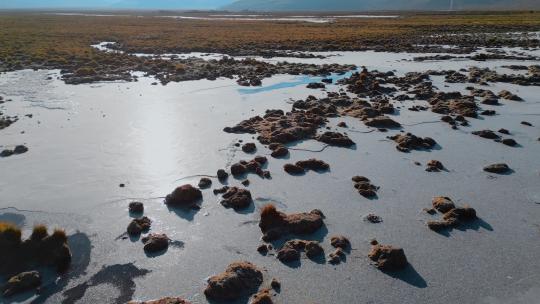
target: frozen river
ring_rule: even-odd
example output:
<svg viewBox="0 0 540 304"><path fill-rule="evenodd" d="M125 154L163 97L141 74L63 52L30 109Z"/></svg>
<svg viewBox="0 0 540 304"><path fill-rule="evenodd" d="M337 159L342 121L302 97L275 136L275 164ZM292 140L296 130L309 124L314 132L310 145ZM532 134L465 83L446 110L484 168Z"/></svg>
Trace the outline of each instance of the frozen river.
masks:
<svg viewBox="0 0 540 304"><path fill-rule="evenodd" d="M74 255L73 270L61 279L49 276L40 295L26 294L0 302L59 303L114 303L129 299L145 300L177 295L196 303L208 303L203 293L206 278L223 270L231 262L245 259L265 269L265 278L279 278L283 289L274 299L279 303L535 303L540 295L540 141L540 87L498 83L478 87L498 92L506 89L524 98L523 102L503 101L501 106L480 105L484 109L495 109L499 115L469 120L470 126L453 131L432 111L414 112L406 110L412 105L427 105L427 101L393 101L398 110L391 118L403 124L405 131L437 140L438 148L430 151L397 152L395 144L385 138L400 131L364 133L369 130L360 120L349 117L332 118L327 126L335 130L338 122L345 121L350 129L338 129L357 143L353 149L330 147L321 152L291 150L290 159L270 159L270 151L250 135L228 134L221 130L270 109L291 110L293 100L327 96L324 91L305 88L307 83L321 79L281 74L263 81L263 87L241 88L234 79L202 80L153 86L154 79L141 76L137 82L123 82L65 85L58 71L23 71L0 74L0 96L7 100L0 108L6 115L18 115L20 120L0 132L0 150L24 143L29 149L27 153L0 159L0 220L13 221L29 233L35 223L66 228ZM302 259L300 267L289 267L271 256L261 256L256 250L262 234L257 224L259 208L270 201L288 213L321 209L326 216L324 229L311 238L321 241L326 253L330 253L329 237L340 233L350 238L353 248L345 263L336 266ZM223 207L210 189L203 191L204 199L200 210L184 211L166 207L162 198L180 184L199 182L193 175L210 175L240 160L253 158L234 145L240 140L257 143L257 155L269 156L270 180L248 175L254 206L240 213ZM519 73L501 67L532 62L495 60L482 62L463 60L415 62L411 59L422 54L362 52L331 53L326 59L263 59L316 63L345 63L398 74L486 66L503 73ZM121 238L130 220L126 205L133 200L145 202L145 214L153 220L151 232L164 232L175 242L165 254L147 257L139 240ZM460 205L469 203L481 218L472 224L440 235L424 225L432 217L421 210L430 207L432 196L449 196ZM403 247L411 266L404 271L391 275L378 271L367 258L372 237L386 244ZM330 163L330 172L291 176L282 171L283 164L314 157ZM469 134L474 130L507 128L520 146L510 147ZM365 199L354 190L350 177L363 174L380 187L377 200ZM443 75L430 77L439 91L468 93L466 85L445 83ZM507 162L514 172L508 175L492 175L481 170L486 164ZM430 174L414 162L425 163L433 158L442 161L449 171ZM308 139L292 147L318 151L324 144ZM383 223L373 225L363 219L372 212L382 217ZM339 91L339 85L327 85L326 91ZM227 184L239 186L241 181L231 177ZM529 121L533 127L521 125L520 121ZM213 189L220 184L214 179Z"/></svg>

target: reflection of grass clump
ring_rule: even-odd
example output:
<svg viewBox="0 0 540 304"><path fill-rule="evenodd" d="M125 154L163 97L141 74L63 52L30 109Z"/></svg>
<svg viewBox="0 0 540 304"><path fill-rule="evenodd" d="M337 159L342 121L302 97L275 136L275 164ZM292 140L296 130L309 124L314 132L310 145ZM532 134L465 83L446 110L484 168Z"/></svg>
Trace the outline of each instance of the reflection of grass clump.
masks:
<svg viewBox="0 0 540 304"><path fill-rule="evenodd" d="M29 238L23 241L21 238L21 230L17 227L9 223L0 222L0 274L6 274L10 275L33 269L40 266L50 266L55 267L59 271L64 271L68 268L71 261L71 253L67 243L67 238L66 233L62 230L57 229L50 235L48 234L47 227L43 225L39 225L35 226Z"/></svg>

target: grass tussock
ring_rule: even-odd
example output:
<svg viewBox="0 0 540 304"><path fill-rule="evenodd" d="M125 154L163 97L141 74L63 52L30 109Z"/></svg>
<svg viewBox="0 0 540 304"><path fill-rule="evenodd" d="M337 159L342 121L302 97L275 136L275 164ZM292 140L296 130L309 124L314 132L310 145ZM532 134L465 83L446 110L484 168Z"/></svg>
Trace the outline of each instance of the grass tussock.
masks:
<svg viewBox="0 0 540 304"><path fill-rule="evenodd" d="M263 206L260 211L261 217L265 217L274 216L279 213L276 208L273 204L267 204Z"/></svg>
<svg viewBox="0 0 540 304"><path fill-rule="evenodd" d="M0 244L2 248L7 248L3 246L10 246L7 244L10 244L17 245L21 243L21 239L22 233L20 229L14 225L10 223L6 222L0 222Z"/></svg>
<svg viewBox="0 0 540 304"><path fill-rule="evenodd" d="M29 238L23 241L21 237L21 230L16 226L9 223L0 222L0 262L0 274L13 275L21 272L30 270L40 266L50 266L54 267L59 271L63 271L67 269L71 261L71 253L67 243L67 236L64 230L57 229L49 236L48 229L45 225L35 225Z"/></svg>
<svg viewBox="0 0 540 304"><path fill-rule="evenodd" d="M55 229L53 232L52 236L51 234L51 239L55 240L56 242L65 243L67 242L67 236L65 230L61 229Z"/></svg>
<svg viewBox="0 0 540 304"><path fill-rule="evenodd" d="M35 226L34 226L30 239L34 241L38 241L42 240L46 237L48 236L48 230L46 226L44 225L37 225Z"/></svg>

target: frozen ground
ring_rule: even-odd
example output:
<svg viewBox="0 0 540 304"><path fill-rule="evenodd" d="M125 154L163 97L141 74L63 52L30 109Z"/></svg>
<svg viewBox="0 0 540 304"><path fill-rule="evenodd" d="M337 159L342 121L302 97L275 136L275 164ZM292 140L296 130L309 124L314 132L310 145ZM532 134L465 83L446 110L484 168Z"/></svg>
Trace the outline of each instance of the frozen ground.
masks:
<svg viewBox="0 0 540 304"><path fill-rule="evenodd" d="M470 120L471 126L452 131L434 112L408 112L410 104L426 105L425 101L404 102L394 119L405 125L404 130L423 137L431 136L440 146L430 152L399 153L386 137L399 131L360 133L368 130L361 121L348 117L331 119L329 126L334 129L337 123L345 120L349 126L347 133L357 144L354 149L328 147L324 152L291 151L290 160L269 159L270 181L249 175L255 207L240 213L222 207L210 189L205 191L201 210L188 212L167 208L162 198L180 184L198 182L199 178L177 179L200 174L214 175L217 169L224 168L239 160L254 158L233 145L239 140L255 142L250 135L226 134L221 129L270 109L291 110L291 100L304 99L309 95L324 96L324 91L305 89L305 84L313 80L302 76L279 75L263 81L263 88L241 88L232 79L205 80L153 86L154 79L140 77L138 82L66 85L58 79L59 71L23 71L0 74L0 95L12 100L0 105L7 115L19 115L19 121L0 132L0 149L24 143L30 150L25 154L0 159L0 220L14 221L28 232L36 222L67 228L74 253L73 269L65 278L55 279L51 275L40 295L26 294L10 300L0 298L0 302L63 303L114 303L126 297L142 300L178 295L197 303L208 303L202 293L206 278L221 271L233 260L248 260L266 269L265 279L279 278L283 289L275 298L278 303L534 303L540 296L540 141L540 88L498 83L485 87L495 92L506 89L524 98L525 102L503 101L503 106L481 106L486 109L496 109L499 115ZM298 267L290 267L269 256L261 256L256 250L262 236L257 224L259 207L271 201L286 212L308 211L317 208L324 211L326 227L312 238L322 241L327 254L330 250L329 237L339 233L350 238L353 249L346 262L336 266L303 259ZM350 63L382 71L395 70L399 75L411 71L459 69L472 66L489 67L509 73L500 66L531 62L509 61L474 62L466 60L419 62L408 61L417 54L393 54L369 52L350 52L322 59L286 58L290 61ZM432 196L449 196L459 204L470 203L481 219L468 226L441 235L429 230L424 223L432 218L421 210L431 206ZM145 214L153 220L152 232L163 232L176 242L165 254L148 257L138 239L121 239L130 218L126 207L132 199L145 202ZM378 270L366 258L372 237L383 243L403 247L412 266L391 276ZM283 164L314 157L330 163L330 172L291 176L282 171ZM520 147L510 147L469 134L474 130L507 128ZM355 175L368 176L380 189L376 200L365 199L356 192L350 179ZM515 171L509 175L494 175L481 171L486 164L505 162ZM413 162L425 162L438 158L449 171L430 174ZM466 84L446 84L443 77L431 77L439 90L465 92ZM293 147L318 150L323 144L309 139ZM384 218L381 224L370 224L362 218L372 212ZM258 154L269 155L269 150L257 143ZM230 178L229 185L240 185L240 180ZM329 85L327 91L337 91L339 86ZM520 125L526 119L533 127Z"/></svg>

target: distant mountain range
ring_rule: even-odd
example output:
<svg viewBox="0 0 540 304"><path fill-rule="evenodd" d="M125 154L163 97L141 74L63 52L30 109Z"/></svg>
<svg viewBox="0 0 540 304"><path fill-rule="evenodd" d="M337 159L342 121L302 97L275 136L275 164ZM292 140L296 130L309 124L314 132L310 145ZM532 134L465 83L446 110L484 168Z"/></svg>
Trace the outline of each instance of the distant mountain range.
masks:
<svg viewBox="0 0 540 304"><path fill-rule="evenodd" d="M0 0L0 9L30 8L67 9L85 8L106 9L215 9L230 3L235 0Z"/></svg>
<svg viewBox="0 0 540 304"><path fill-rule="evenodd" d="M223 9L235 11L245 10L262 11L358 11L381 10L448 10L452 8L457 10L486 9L540 9L540 0L45 0L0 0L0 9L19 8L47 8L51 9L60 8L66 9L85 8L114 9Z"/></svg>
<svg viewBox="0 0 540 304"><path fill-rule="evenodd" d="M230 10L277 11L288 11L292 10L301 11L357 11L390 10L448 10L452 9L459 10L486 9L540 9L540 0L238 0L222 8Z"/></svg>

